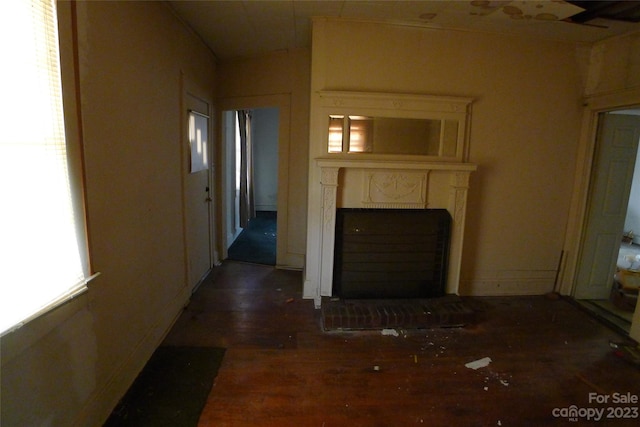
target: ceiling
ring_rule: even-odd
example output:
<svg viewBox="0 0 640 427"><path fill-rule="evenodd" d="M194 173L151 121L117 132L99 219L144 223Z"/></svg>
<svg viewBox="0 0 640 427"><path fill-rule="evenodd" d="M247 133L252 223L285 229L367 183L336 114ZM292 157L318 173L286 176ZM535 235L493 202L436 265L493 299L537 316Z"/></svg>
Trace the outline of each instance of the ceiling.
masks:
<svg viewBox="0 0 640 427"><path fill-rule="evenodd" d="M437 29L451 29L523 35L533 37L566 41L590 43L640 29L640 1L567 1L557 0L535 1L443 1L419 0L409 1L387 0L369 1L361 0L200 0L173 0L168 2L173 9L204 41L220 60L242 57L252 57L275 51L292 49L310 46L311 17L318 16L391 23Z"/></svg>

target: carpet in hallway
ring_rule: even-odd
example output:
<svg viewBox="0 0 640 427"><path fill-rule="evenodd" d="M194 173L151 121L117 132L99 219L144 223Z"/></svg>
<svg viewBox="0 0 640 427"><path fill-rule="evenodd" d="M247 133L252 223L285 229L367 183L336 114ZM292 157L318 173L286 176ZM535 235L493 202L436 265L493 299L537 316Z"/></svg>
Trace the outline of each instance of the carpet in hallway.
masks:
<svg viewBox="0 0 640 427"><path fill-rule="evenodd" d="M240 261L268 265L276 265L276 252L277 216L276 212L259 211L254 219L253 217L228 250L228 259L236 261Z"/></svg>

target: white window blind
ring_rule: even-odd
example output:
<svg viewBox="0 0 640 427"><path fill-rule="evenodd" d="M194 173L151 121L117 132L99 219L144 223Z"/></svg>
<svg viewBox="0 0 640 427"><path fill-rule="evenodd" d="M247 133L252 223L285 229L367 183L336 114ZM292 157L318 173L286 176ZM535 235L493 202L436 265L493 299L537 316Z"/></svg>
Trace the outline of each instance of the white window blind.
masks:
<svg viewBox="0 0 640 427"><path fill-rule="evenodd" d="M4 2L0 22L0 55L3 63L0 82L0 189L0 261L0 334L5 333L85 290L88 267L76 231L76 219L73 208L67 163L55 0L21 0Z"/></svg>

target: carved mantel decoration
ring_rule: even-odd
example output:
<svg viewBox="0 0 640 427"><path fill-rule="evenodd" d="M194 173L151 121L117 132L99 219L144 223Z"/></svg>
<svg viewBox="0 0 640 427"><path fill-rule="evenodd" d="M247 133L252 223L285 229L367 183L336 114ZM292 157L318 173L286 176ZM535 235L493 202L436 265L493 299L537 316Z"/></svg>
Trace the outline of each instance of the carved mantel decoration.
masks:
<svg viewBox="0 0 640 427"><path fill-rule="evenodd" d="M465 98L439 97L416 95L339 92L320 92L312 105L312 146L310 164L309 203L304 292L305 298L313 298L319 308L322 296L332 296L333 262L335 238L336 208L420 209L445 208L451 214L452 224L446 292L456 294L458 290L470 174L478 167L467 162L467 131L471 100ZM356 121L371 118L373 123L368 125L373 134L389 136L401 135L406 118L418 120L407 122L412 132L424 132L427 142L424 154L415 154L414 147L420 143L415 137L408 142L371 140L368 145L374 147L369 151L354 152L349 146L350 117ZM344 126L336 136L342 136L342 150L329 133L329 118L345 117ZM400 153L389 153L389 148L398 146ZM389 125L389 118L401 118L399 122ZM384 146L383 152L376 152L376 146ZM374 121L378 118L384 118L379 124ZM384 126L390 126L391 132ZM425 125L419 120L426 120Z"/></svg>
<svg viewBox="0 0 640 427"><path fill-rule="evenodd" d="M373 208L426 208L426 191L427 187L428 171L387 171L373 170L366 173L365 177L362 203L368 207Z"/></svg>

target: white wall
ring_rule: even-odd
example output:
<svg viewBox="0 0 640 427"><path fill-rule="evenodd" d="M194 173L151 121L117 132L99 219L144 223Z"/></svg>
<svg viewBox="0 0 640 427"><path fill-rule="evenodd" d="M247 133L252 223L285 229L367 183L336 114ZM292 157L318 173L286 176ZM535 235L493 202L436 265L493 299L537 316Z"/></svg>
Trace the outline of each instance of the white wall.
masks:
<svg viewBox="0 0 640 427"><path fill-rule="evenodd" d="M278 173L278 142L279 112L277 108L262 108L252 110L252 146L253 150L255 205L257 211L277 211Z"/></svg>

